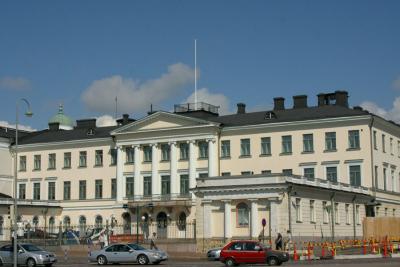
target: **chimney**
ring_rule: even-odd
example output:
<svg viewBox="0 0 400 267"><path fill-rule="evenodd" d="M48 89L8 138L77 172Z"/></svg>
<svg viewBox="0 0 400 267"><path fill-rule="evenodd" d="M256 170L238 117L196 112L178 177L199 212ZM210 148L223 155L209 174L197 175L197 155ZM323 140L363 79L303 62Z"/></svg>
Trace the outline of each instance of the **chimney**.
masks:
<svg viewBox="0 0 400 267"><path fill-rule="evenodd" d="M76 124L76 128L96 128L96 119L81 119L83 120L79 120L75 121L77 122Z"/></svg>
<svg viewBox="0 0 400 267"><path fill-rule="evenodd" d="M51 131L55 131L59 130L60 123L58 122L53 122L48 124L49 126L49 130Z"/></svg>
<svg viewBox="0 0 400 267"><path fill-rule="evenodd" d="M293 107L294 109L303 108L307 108L307 95L295 95L297 96L293 96Z"/></svg>
<svg viewBox="0 0 400 267"><path fill-rule="evenodd" d="M124 125L126 125L129 121L129 114L123 114L122 123Z"/></svg>
<svg viewBox="0 0 400 267"><path fill-rule="evenodd" d="M281 97L278 97L274 98L274 110L284 110L285 108L284 104L285 98Z"/></svg>
<svg viewBox="0 0 400 267"><path fill-rule="evenodd" d="M325 94L323 93L321 93L317 95L318 99L318 105L319 107L322 106L326 105Z"/></svg>
<svg viewBox="0 0 400 267"><path fill-rule="evenodd" d="M336 106L337 105L349 108L348 101L348 92L346 91L335 91Z"/></svg>
<svg viewBox="0 0 400 267"><path fill-rule="evenodd" d="M246 105L243 103L238 103L237 106L237 114L244 114L246 113L245 110Z"/></svg>

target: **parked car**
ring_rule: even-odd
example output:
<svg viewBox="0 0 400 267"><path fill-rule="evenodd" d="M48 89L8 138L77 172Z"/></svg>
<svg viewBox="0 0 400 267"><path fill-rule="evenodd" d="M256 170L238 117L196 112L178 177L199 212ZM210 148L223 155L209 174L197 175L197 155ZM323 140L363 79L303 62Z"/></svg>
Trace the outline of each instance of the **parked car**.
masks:
<svg viewBox="0 0 400 267"><path fill-rule="evenodd" d="M96 262L100 265L104 265L110 263L139 263L140 265L153 264L157 264L168 259L168 255L164 251L158 250L150 250L143 247L137 244L113 244L100 250L90 252L88 259L91 262Z"/></svg>
<svg viewBox="0 0 400 267"><path fill-rule="evenodd" d="M224 263L227 266L233 266L238 264L247 263L266 263L269 265L280 265L284 262L289 261L289 256L288 252L273 250L270 248L263 246L260 242L250 240L250 241L241 240L239 241L233 241L229 243L221 250L220 257L220 261Z"/></svg>
<svg viewBox="0 0 400 267"><path fill-rule="evenodd" d="M222 248L213 248L215 249L211 249L207 252L207 256L208 260L219 260L220 256L220 253Z"/></svg>
<svg viewBox="0 0 400 267"><path fill-rule="evenodd" d="M58 261L54 253L46 251L32 244L25 244L23 243L18 245L18 265L26 265L29 267L34 267L37 265L43 265L49 267ZM13 244L8 244L0 247L0 265L8 265L13 263Z"/></svg>

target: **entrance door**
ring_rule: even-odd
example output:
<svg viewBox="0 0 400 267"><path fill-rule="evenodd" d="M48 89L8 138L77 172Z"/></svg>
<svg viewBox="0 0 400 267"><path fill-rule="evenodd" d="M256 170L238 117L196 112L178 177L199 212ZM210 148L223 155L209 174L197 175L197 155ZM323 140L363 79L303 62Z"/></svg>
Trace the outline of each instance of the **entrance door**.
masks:
<svg viewBox="0 0 400 267"><path fill-rule="evenodd" d="M163 238L167 238L167 227L168 221L167 216L165 212L159 212L156 219L157 223L157 237L161 239Z"/></svg>
<svg viewBox="0 0 400 267"><path fill-rule="evenodd" d="M126 212L122 215L123 219L123 228L124 234L131 234L131 218L130 214Z"/></svg>

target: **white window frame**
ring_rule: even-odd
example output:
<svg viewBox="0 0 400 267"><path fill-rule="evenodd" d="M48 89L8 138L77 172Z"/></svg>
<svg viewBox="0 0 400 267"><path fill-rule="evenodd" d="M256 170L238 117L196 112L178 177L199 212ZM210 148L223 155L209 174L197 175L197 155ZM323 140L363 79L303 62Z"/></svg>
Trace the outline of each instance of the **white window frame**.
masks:
<svg viewBox="0 0 400 267"><path fill-rule="evenodd" d="M301 223L302 221L302 211L301 198L295 198L295 208L296 222L297 222Z"/></svg>
<svg viewBox="0 0 400 267"><path fill-rule="evenodd" d="M362 162L358 162L360 163L354 163L348 164L347 169L348 184L351 185L350 178L350 170L351 166L360 166L360 186L363 186L363 182L362 178L363 172L363 166Z"/></svg>
<svg viewBox="0 0 400 267"><path fill-rule="evenodd" d="M339 225L340 223L340 203L336 202L334 204L335 220L335 224Z"/></svg>
<svg viewBox="0 0 400 267"><path fill-rule="evenodd" d="M310 200L310 223L316 223L316 215L315 204L315 200L311 199L313 200Z"/></svg>
<svg viewBox="0 0 400 267"><path fill-rule="evenodd" d="M330 220L329 216L329 212L327 208L328 204L328 202L326 201L322 201L322 206L323 218L323 222L324 224L328 224Z"/></svg>
<svg viewBox="0 0 400 267"><path fill-rule="evenodd" d="M351 221L350 220L350 204L347 204L346 202L345 207L345 217L346 225L350 225Z"/></svg>
<svg viewBox="0 0 400 267"><path fill-rule="evenodd" d="M360 225L361 223L360 218L361 220L360 216L361 218L360 213L360 205L356 205L355 209L355 213L356 217L355 220L357 225Z"/></svg>
<svg viewBox="0 0 400 267"><path fill-rule="evenodd" d="M338 165L339 164L331 164L329 165L324 165L324 176L327 181L328 181L327 172L328 174L327 169L327 168L332 167L336 167L336 171L337 177L336 176L337 180L337 183L341 182L339 180L340 175L339 172L340 171Z"/></svg>

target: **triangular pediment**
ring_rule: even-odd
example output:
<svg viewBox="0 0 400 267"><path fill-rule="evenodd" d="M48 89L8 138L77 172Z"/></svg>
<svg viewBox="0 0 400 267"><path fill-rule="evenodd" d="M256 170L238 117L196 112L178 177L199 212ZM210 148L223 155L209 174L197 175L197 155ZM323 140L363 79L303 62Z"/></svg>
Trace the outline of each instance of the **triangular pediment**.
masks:
<svg viewBox="0 0 400 267"><path fill-rule="evenodd" d="M187 128L199 126L217 126L220 124L213 122L204 120L185 116L167 112L162 112L160 111L155 113L137 121L133 122L118 129L111 134L117 134L137 132L150 131L162 130Z"/></svg>

